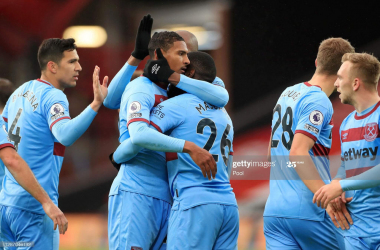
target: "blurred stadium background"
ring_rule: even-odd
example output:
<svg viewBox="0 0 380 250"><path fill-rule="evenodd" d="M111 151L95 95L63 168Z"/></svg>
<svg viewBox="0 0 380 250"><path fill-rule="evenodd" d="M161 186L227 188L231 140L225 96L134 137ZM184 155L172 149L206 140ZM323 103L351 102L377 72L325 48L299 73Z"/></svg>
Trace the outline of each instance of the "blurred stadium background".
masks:
<svg viewBox="0 0 380 250"><path fill-rule="evenodd" d="M155 1L146 0L0 0L0 77L10 79L17 87L28 80L38 78L40 74L36 57L39 44L44 38L74 36L79 46L78 52L82 69L76 89L66 89L72 118L77 115L92 101L92 74L95 64L101 68L101 76L108 75L111 79L124 64L133 49L136 30L143 15L150 13L154 19L153 30L184 29L194 32L200 43L200 49L211 54L215 60L219 77L223 79L230 94L230 99L227 109L234 123L235 134L234 145L235 160L264 160L269 139L272 110L280 94L286 86L309 80L315 69L314 63L319 43L329 37L342 37L348 39L358 52L369 52L380 57L380 36L378 28L378 9L366 3L351 5L347 2L335 1L327 5L317 1L205 0L182 1L166 0ZM60 248L67 250L108 249L107 234L107 213L108 191L117 172L108 161L108 155L118 146L117 111L102 108L87 132L72 146L67 149L60 177L60 194L59 205L69 220L69 229L61 239ZM231 182L239 203L240 217L239 249L265 249L265 242L262 231L262 215L268 192L269 168L235 169L245 175L233 175ZM332 172L336 171L340 153L338 137L339 126L344 117L354 109L350 106L342 105L335 94L332 100L335 109L332 154Z"/></svg>

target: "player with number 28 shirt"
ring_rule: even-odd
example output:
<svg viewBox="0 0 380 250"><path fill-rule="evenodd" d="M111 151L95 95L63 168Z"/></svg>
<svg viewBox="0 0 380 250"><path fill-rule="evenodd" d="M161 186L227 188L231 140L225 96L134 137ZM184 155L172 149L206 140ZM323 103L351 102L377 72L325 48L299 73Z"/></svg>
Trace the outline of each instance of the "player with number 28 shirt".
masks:
<svg viewBox="0 0 380 250"><path fill-rule="evenodd" d="M334 228L332 221L327 215L334 217L332 210L324 210L312 203L313 195L320 187L331 181L328 155L331 147L332 137L331 138L333 107L328 97L334 90L334 84L340 64L340 60L344 53L352 51L353 47L346 40L339 38L330 38L322 42L319 48L316 63L316 71L312 78L309 82L303 82L287 88L281 95L273 111L272 131L268 154L275 165L271 168L270 179L270 193L264 210L264 231L267 249L339 249L343 244L343 238Z"/></svg>

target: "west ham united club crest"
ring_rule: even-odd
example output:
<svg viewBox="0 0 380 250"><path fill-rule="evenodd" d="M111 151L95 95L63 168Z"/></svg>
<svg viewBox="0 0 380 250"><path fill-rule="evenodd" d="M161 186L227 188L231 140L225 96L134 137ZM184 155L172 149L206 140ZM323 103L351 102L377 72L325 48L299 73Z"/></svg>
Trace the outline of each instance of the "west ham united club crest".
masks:
<svg viewBox="0 0 380 250"><path fill-rule="evenodd" d="M378 134L378 124L376 123L367 123L365 127L364 136L365 140L369 142L373 141L377 138Z"/></svg>

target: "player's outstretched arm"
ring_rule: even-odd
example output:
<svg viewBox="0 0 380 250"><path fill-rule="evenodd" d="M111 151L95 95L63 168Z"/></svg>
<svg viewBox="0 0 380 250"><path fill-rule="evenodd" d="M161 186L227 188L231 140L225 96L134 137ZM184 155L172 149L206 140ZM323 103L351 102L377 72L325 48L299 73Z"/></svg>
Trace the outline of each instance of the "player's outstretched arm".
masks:
<svg viewBox="0 0 380 250"><path fill-rule="evenodd" d="M161 50L158 48L156 51L158 59L156 60L149 60L146 65L144 69L144 75L148 78L153 81L164 82L169 82L175 85L179 88L198 97L206 102L218 107L224 107L228 103L229 97L228 93L226 89L222 87L208 83L209 82L193 79L188 77L184 75L179 74L173 71L170 67L166 59L162 54ZM158 70L152 70L153 67L158 68Z"/></svg>
<svg viewBox="0 0 380 250"><path fill-rule="evenodd" d="M73 144L88 128L92 122L102 104L104 99L107 95L107 90L108 76L104 77L102 85L99 81L99 76L100 68L96 65L93 76L93 81L94 99L92 103L80 114L72 120L66 119L59 119L52 123L51 128L53 134L58 141L65 146L69 146Z"/></svg>
<svg viewBox="0 0 380 250"><path fill-rule="evenodd" d="M124 140L118 147L113 154L113 159L115 163L120 164L124 162L128 161L136 156L141 149L143 149L144 148L134 144L133 145L131 138L127 138L129 139Z"/></svg>
<svg viewBox="0 0 380 250"><path fill-rule="evenodd" d="M214 178L217 172L217 167L214 159L211 154L207 151L199 147L195 144L191 142L180 139L175 138L162 134L163 131L158 132L155 127L148 127L146 123L142 122L134 122L128 126L130 133L130 138L133 144L152 150L156 151L169 152L188 153L196 164L200 167L204 177L209 179ZM114 155L115 162L119 162L120 159L116 159Z"/></svg>
<svg viewBox="0 0 380 250"><path fill-rule="evenodd" d="M12 147L7 147L0 150L0 157L9 171L18 183L38 201L41 203L46 214L53 220L54 224L54 231L58 225L60 234L64 234L68 227L68 222L66 218L62 212L53 202L45 191L38 182L33 173L27 164L17 153Z"/></svg>
<svg viewBox="0 0 380 250"><path fill-rule="evenodd" d="M148 47L151 37L150 38L153 20L149 14L144 16L140 23L137 34L135 44L135 48L127 62L119 72L115 76L110 83L108 96L105 98L104 103L105 106L110 109L120 109L121 98L125 88L130 81L134 72L139 64L145 57L149 55Z"/></svg>

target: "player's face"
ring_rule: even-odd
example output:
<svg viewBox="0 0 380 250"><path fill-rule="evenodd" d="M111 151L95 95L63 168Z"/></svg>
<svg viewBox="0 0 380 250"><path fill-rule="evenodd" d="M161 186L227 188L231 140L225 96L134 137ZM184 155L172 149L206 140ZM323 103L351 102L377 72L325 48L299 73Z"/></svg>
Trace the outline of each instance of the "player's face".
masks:
<svg viewBox="0 0 380 250"><path fill-rule="evenodd" d="M73 51L64 51L63 55L64 55L59 64L56 76L61 88L63 89L71 87L75 87L78 79L79 73L82 69L81 65L79 63L79 57L76 50L71 50Z"/></svg>
<svg viewBox="0 0 380 250"><path fill-rule="evenodd" d="M345 104L352 104L352 96L354 92L352 87L353 79L351 74L350 74L352 66L351 62L345 61L341 66L337 74L337 79L334 85L337 89L338 92L340 93L339 98L340 98L342 103Z"/></svg>
<svg viewBox="0 0 380 250"><path fill-rule="evenodd" d="M183 74L185 73L186 69L190 62L187 55L188 51L185 42L181 41L178 41L174 42L172 47L167 51L163 53L164 57L166 58L171 69L175 71L176 73Z"/></svg>

